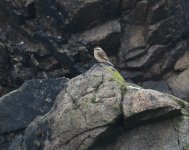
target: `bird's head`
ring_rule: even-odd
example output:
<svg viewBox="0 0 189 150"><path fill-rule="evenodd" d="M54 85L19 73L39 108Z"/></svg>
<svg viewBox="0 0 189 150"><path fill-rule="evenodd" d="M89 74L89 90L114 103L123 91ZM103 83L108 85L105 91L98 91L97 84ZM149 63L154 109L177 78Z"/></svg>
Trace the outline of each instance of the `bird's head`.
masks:
<svg viewBox="0 0 189 150"><path fill-rule="evenodd" d="M102 50L102 48L98 47L96 47L92 50L97 51Z"/></svg>

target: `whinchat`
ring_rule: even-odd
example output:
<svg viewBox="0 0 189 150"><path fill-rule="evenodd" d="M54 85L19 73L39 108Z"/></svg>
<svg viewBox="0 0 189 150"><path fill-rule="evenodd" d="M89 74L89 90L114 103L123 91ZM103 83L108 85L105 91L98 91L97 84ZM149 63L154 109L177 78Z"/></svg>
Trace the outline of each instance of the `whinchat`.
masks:
<svg viewBox="0 0 189 150"><path fill-rule="evenodd" d="M106 53L99 47L95 47L94 50L94 55L95 59L99 62L106 63L110 64L112 66L114 65L110 62L108 57Z"/></svg>

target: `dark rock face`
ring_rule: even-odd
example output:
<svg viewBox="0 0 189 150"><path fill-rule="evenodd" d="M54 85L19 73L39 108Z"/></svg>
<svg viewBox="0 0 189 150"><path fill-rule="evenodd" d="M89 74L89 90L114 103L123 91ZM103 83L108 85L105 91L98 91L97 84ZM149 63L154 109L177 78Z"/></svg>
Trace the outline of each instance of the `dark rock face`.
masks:
<svg viewBox="0 0 189 150"><path fill-rule="evenodd" d="M8 134L12 132L12 136L14 136L14 134L20 134L22 130L26 128L38 115L43 115L47 113L51 108L54 103L55 99L58 94L65 86L68 80L65 78L61 78L57 79L37 80L32 80L28 81L25 83L18 89L4 96L0 99L0 135L4 135L4 141L0 141L4 143L6 143L7 142L5 137L7 136L8 138Z"/></svg>
<svg viewBox="0 0 189 150"><path fill-rule="evenodd" d="M167 80L167 73L175 74L174 66L179 57L183 56L180 60L181 63L186 57L188 49L188 20L185 18L188 18L188 9L186 9L189 5L187 1L169 1L165 0L161 1L149 1L145 0L138 2L125 0L127 1L123 1L123 5L125 13L123 16L122 21L123 35L121 39L121 45L119 55L119 63L118 67L126 73L128 78L141 82L143 80ZM181 90L181 94L176 96L181 96L182 94L187 95L186 91L187 87ZM170 87L174 94L176 94L173 90L177 87ZM183 71L184 70L180 69L179 74ZM188 96L185 96L185 100L189 98ZM177 74L179 76L177 71L176 75ZM187 69L188 67L184 68Z"/></svg>
<svg viewBox="0 0 189 150"><path fill-rule="evenodd" d="M4 94L5 93L6 93L5 89L3 89L3 86L6 87L10 84L9 82L10 74L9 76L10 70L9 57L7 53L6 54L6 50L4 46L2 45L4 44L0 44L0 96Z"/></svg>
<svg viewBox="0 0 189 150"><path fill-rule="evenodd" d="M113 67L103 64L97 64L85 73L70 80L62 79L41 80L31 81L24 84L21 88L16 91L6 95L0 101L10 103L9 98L14 95L13 103L17 100L17 114L13 114L15 119L9 121L7 117L2 120L1 124L8 120L10 125L15 125L2 128L2 139L7 140L9 139L9 143L4 142L1 146L4 149L13 150L52 149L77 150L92 149L96 150L103 149L117 149L115 150L128 149L132 150L139 149L161 149L165 150L170 149L186 149L188 144L188 112L189 104L176 97L153 90L147 90L133 84L126 83L120 74ZM35 88L35 93L38 93L32 101L27 101L29 104L24 107L18 104L25 101L20 97L31 92L31 87ZM60 92L56 98L53 107L44 105L37 105L35 100L42 101L47 104L51 95L54 99L58 92ZM5 135L5 132L10 131L17 134L10 141L11 133ZM39 116L34 119L30 117L31 113ZM13 109L8 111L11 107L6 107L7 113L12 113ZM21 108L24 115L19 114ZM44 111L39 113L39 108ZM25 129L18 130L21 126ZM30 109L32 104L33 112ZM30 115L26 112L31 111ZM27 121L26 125L23 121ZM23 119L19 120L20 116Z"/></svg>
<svg viewBox="0 0 189 150"><path fill-rule="evenodd" d="M173 94L170 89L167 83L165 82L167 81L161 80L157 81L149 81L143 82L142 87L146 88L147 89L151 89L162 92L166 93Z"/></svg>
<svg viewBox="0 0 189 150"><path fill-rule="evenodd" d="M184 1L180 2L176 1L172 2L166 0L160 1L162 2L156 1L144 1L138 2L133 10L127 15L123 18L123 22L128 22L123 24L124 34L121 45L120 55L125 63L125 67L128 67L134 70L136 65L138 69L146 70L150 68L149 67L159 63L159 59L161 59L162 66L164 67L160 69L159 76L166 71L170 70L173 66L175 61L179 54L181 55L186 50L186 46L187 42L183 38L184 34L188 32L187 24L188 20L185 20L187 13L182 13L186 11L183 7ZM159 50L158 48L154 49L156 56L155 60L153 57L155 56L150 56L149 59L150 63L145 62L142 66L140 61L135 61L138 60L145 59L146 55L151 52L151 45L158 47L164 47L164 50ZM173 60L166 60L166 53L170 56ZM134 62L135 66L129 66L130 62ZM157 56L163 56L164 54L165 58L159 57ZM176 45L180 43L183 45L178 46ZM131 54L135 56L132 59ZM170 52L174 50L176 52ZM168 64L171 63L171 66ZM171 54L174 56L169 55Z"/></svg>
<svg viewBox="0 0 189 150"><path fill-rule="evenodd" d="M55 5L58 5L59 9L62 10L63 10L62 15L65 18L65 22L70 30L74 32L80 32L85 29L97 25L106 21L114 18L118 15L120 2L122 1L118 0L113 0L107 1L95 0L91 0L71 1L68 0L64 1L59 0ZM46 3L46 1L42 2L41 0L42 4L41 6L43 6L44 3ZM104 8L108 8L109 9L104 9ZM44 8L47 9L49 8Z"/></svg>
<svg viewBox="0 0 189 150"><path fill-rule="evenodd" d="M151 0L144 0L140 1L134 0L83 0L77 1L63 0L18 0L12 1L2 0L0 3L0 34L0 49L4 49L0 57L0 94L2 95L7 92L20 86L24 81L34 78L40 78L59 77L64 76L70 78L74 77L84 72L92 66L95 62L92 54L92 48L98 45L105 49L111 60L123 74L125 78L142 85L144 81L155 81L164 80L166 83L171 78L182 73L189 66L179 67L178 64L174 70L177 61L181 62L186 60L188 51L189 15L189 2L186 0L178 1L161 0L163 1ZM170 89L173 94L180 96L174 92L175 87L171 84ZM180 92L186 95L188 90L184 89ZM183 97L188 100L188 96Z"/></svg>

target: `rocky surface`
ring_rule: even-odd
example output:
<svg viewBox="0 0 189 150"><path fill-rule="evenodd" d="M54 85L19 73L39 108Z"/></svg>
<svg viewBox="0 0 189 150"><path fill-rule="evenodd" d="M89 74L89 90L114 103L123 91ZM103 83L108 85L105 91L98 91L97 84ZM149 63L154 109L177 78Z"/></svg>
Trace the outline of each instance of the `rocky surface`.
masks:
<svg viewBox="0 0 189 150"><path fill-rule="evenodd" d="M164 81L151 84L148 84L148 88L158 87L157 89L161 91L166 91L189 101L188 92L188 86L183 85L189 81L184 77L179 85L183 87L178 94L176 84L171 83L174 79L178 77L180 82L181 77L188 68L188 57L189 9L189 4L188 0L177 0L173 1L165 0L158 1L154 0L111 0L107 1L103 0L83 0L77 1L63 0L17 0L11 1L5 0L1 0L0 5L1 12L0 13L0 96L10 91L17 88L28 79L38 78L42 79L47 78L64 76L70 78L74 77L84 72L92 66L95 61L92 55L92 48L98 45L105 49L111 60L118 70L123 74L124 78L136 83L142 85L149 81ZM165 85L170 86L166 90L164 89Z"/></svg>
<svg viewBox="0 0 189 150"><path fill-rule="evenodd" d="M187 100L187 99L189 95L189 90L188 86L189 82L189 69L184 70L182 73L178 74L180 75L175 75L171 77L168 79L168 83L174 94L178 97L180 97Z"/></svg>
<svg viewBox="0 0 189 150"><path fill-rule="evenodd" d="M1 107L1 112L3 108L3 114L11 114L15 119L9 120L9 117L1 117L1 124L8 122L10 126L4 127L1 125L1 147L5 150L27 150L38 149L36 150L48 149L81 150L88 149L101 150L99 149L132 150L137 150L141 149L152 150L150 149L174 150L187 149L189 133L188 126L188 114L189 104L182 100L171 95L152 90L144 89L133 84L127 83L119 73L111 66L98 63L91 68L86 72L70 80L64 78L59 79L36 80L27 82L19 89L2 97L0 102L0 106L4 104L10 104L6 107ZM10 107L17 102L16 112ZM31 98L25 106L25 96ZM39 101L40 105L35 105L37 99ZM52 99L52 103L48 105L50 99ZM31 118L30 114L37 114ZM37 94L33 97L33 92ZM38 110L41 108L42 112Z"/></svg>
<svg viewBox="0 0 189 150"><path fill-rule="evenodd" d="M107 53L115 67L119 70L125 79L138 84L146 88L156 90L174 95L187 101L189 100L189 40L188 36L189 30L189 0L183 0L163 0L159 1L155 0L82 0L78 1L62 0L0 0L0 97L0 142L0 148L4 150L45 149L128 149L132 150L147 149L177 150L188 149L188 104L175 97L152 90L146 90L134 85L126 84L122 77L113 68L99 64L95 66L85 73L95 62L92 53L92 48L97 45L102 47ZM48 79L62 76L70 78ZM10 93L14 89L18 89Z"/></svg>
<svg viewBox="0 0 189 150"><path fill-rule="evenodd" d="M51 108L53 106L55 99L58 94L65 86L68 80L69 79L63 78L58 78L60 79L32 80L28 81L22 85L19 89L15 90L0 98L0 139L1 137L0 144L0 148L4 147L6 149L7 145L9 145L10 141L18 136L19 138L21 133L22 134L25 129L37 116L46 114Z"/></svg>
<svg viewBox="0 0 189 150"><path fill-rule="evenodd" d="M188 134L189 134L187 129L188 127L188 118L186 117L177 117L173 119L170 119L159 122L143 125L132 130L128 131L124 133L120 133L117 137L117 138L113 143L109 145L105 145L102 147L96 147L93 149L102 150L144 150L142 149L149 150L175 150L188 149L188 144L186 144L188 140Z"/></svg>

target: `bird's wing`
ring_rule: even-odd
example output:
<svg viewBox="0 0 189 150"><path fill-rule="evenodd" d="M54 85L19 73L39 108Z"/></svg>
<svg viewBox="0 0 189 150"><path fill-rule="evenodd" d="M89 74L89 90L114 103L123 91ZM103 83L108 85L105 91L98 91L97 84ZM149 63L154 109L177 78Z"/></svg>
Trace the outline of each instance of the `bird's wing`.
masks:
<svg viewBox="0 0 189 150"><path fill-rule="evenodd" d="M109 59L105 52L102 50L101 49L98 53L98 54L100 58L105 60L108 61L109 61Z"/></svg>

